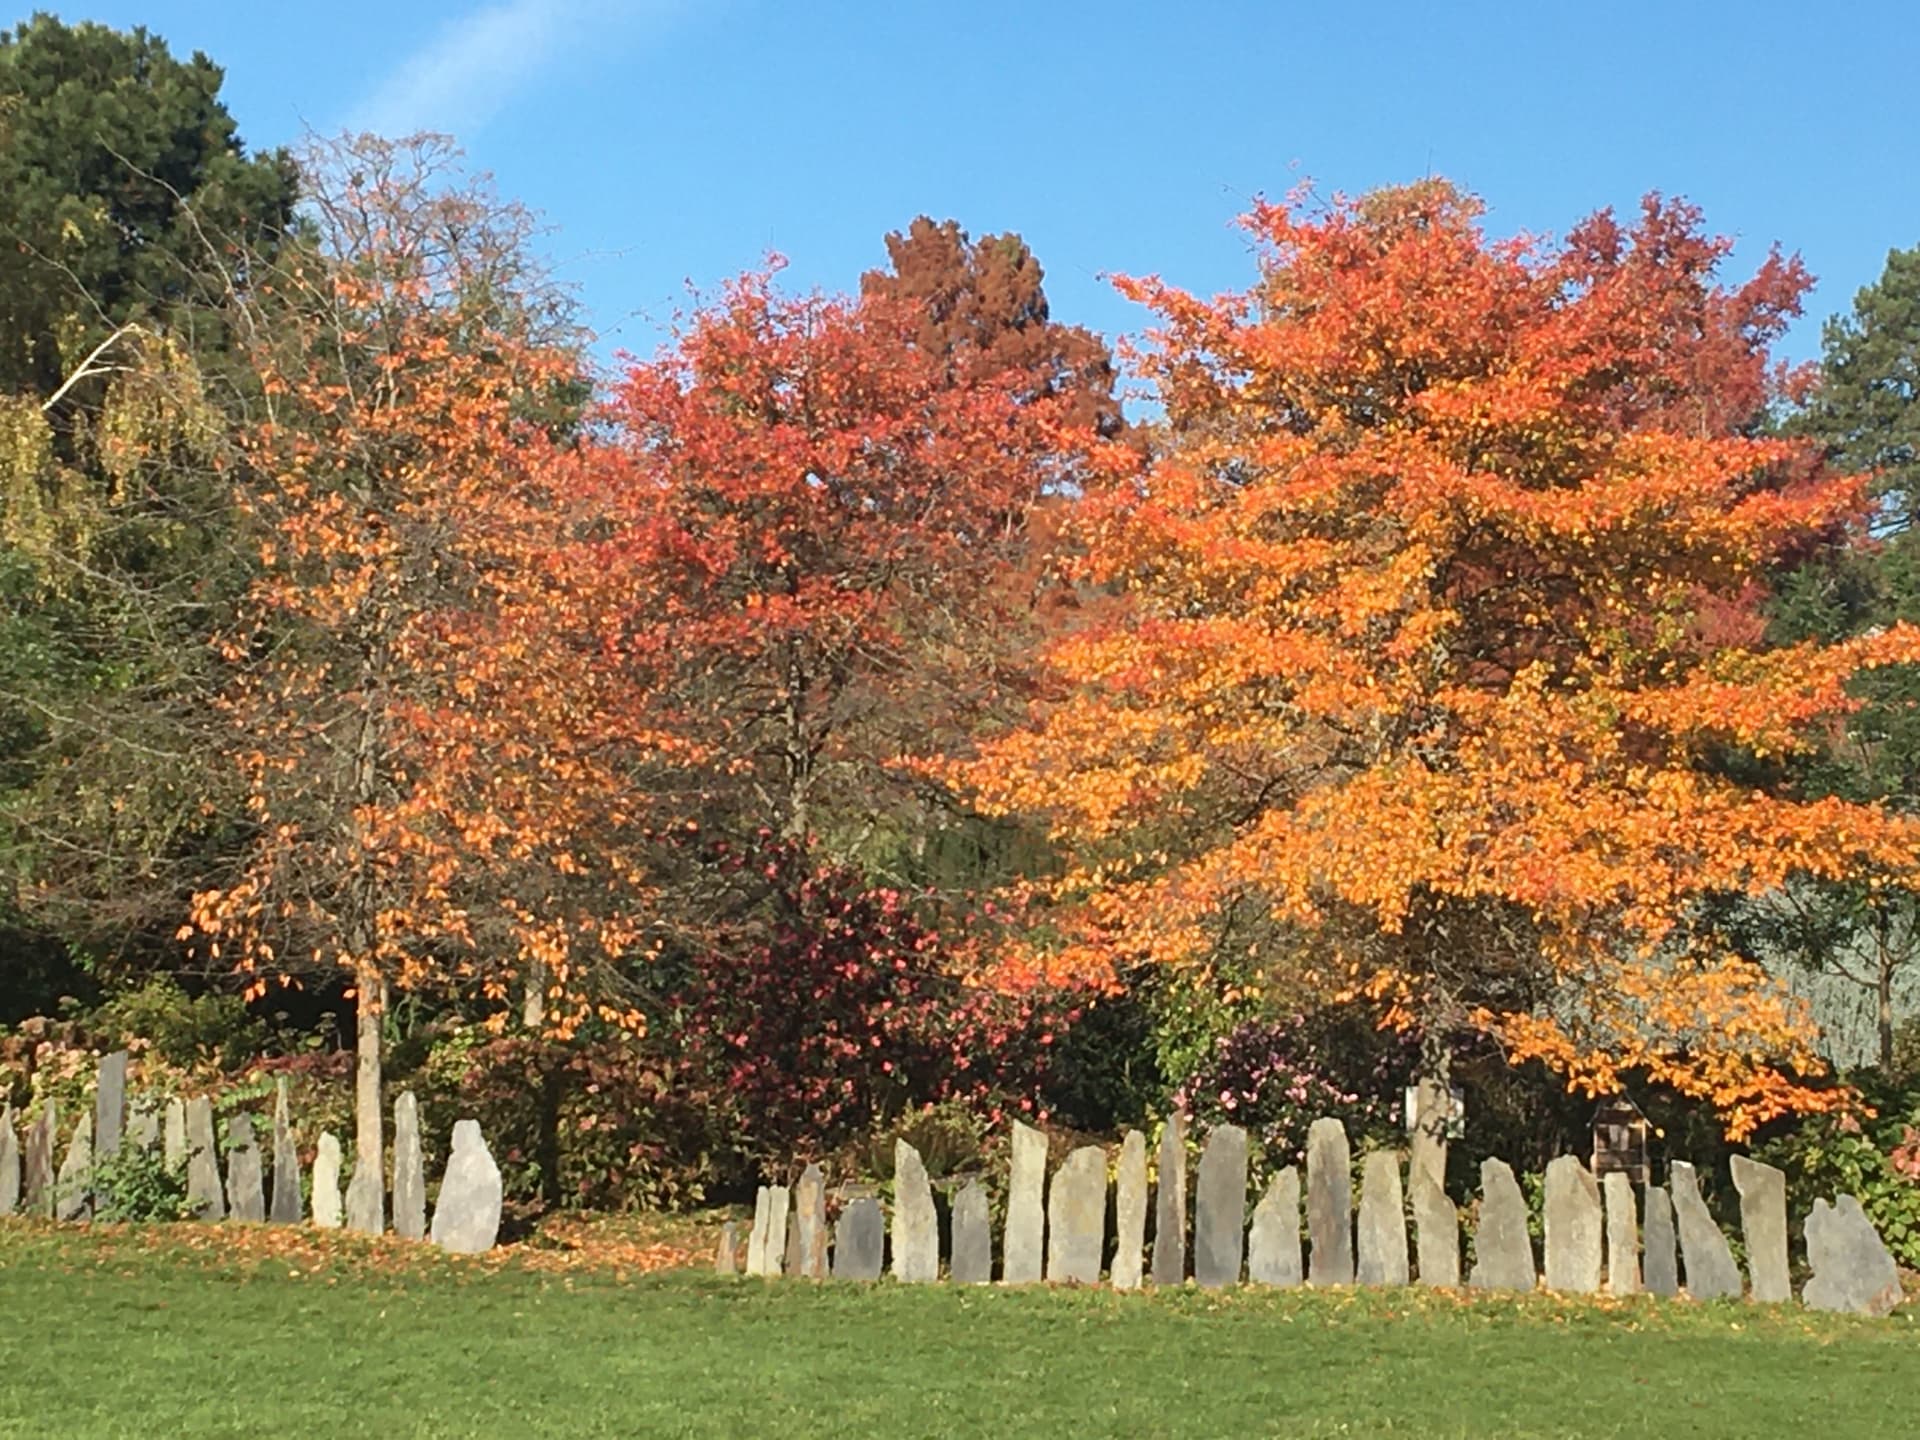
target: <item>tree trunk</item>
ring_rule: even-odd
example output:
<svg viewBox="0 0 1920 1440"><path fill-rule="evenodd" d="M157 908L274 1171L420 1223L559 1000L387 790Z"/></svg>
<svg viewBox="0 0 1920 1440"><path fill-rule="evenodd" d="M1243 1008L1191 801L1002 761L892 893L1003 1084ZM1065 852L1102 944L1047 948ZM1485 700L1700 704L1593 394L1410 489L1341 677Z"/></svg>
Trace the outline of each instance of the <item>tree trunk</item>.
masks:
<svg viewBox="0 0 1920 1440"><path fill-rule="evenodd" d="M1880 1070L1885 1074L1891 1075L1894 1061L1894 1018L1893 985L1895 968L1890 949L1883 945L1879 961L1876 989L1877 1009L1877 1032Z"/></svg>
<svg viewBox="0 0 1920 1440"><path fill-rule="evenodd" d="M382 1026L387 996L385 981L363 970L356 983L355 1162L347 1196L347 1228L366 1234L380 1234L385 1228L385 1179L382 1098Z"/></svg>
<svg viewBox="0 0 1920 1440"><path fill-rule="evenodd" d="M1450 1052L1444 1041L1430 1035L1422 1039L1420 1062L1415 1077L1415 1117L1410 1141L1409 1178L1422 1170L1444 1190L1448 1141L1447 1137L1452 1107L1450 1080Z"/></svg>

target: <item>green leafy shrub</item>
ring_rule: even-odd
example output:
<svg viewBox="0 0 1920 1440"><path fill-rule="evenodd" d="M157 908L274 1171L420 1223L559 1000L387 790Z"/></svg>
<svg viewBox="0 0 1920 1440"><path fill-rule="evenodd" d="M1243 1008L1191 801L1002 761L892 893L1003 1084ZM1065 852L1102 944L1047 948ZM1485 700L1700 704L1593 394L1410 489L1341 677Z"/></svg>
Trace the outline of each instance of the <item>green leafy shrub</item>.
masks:
<svg viewBox="0 0 1920 1440"><path fill-rule="evenodd" d="M1896 1259L1908 1268L1920 1268L1920 1082L1909 1081L1904 1087L1870 1072L1850 1077L1875 1113L1870 1119L1848 1114L1813 1116L1792 1131L1755 1148L1754 1156L1786 1172L1792 1226L1797 1234L1815 1199L1855 1194Z"/></svg>
<svg viewBox="0 0 1920 1440"><path fill-rule="evenodd" d="M127 1144L115 1153L98 1159L93 1167L91 1183L96 1218L107 1223L169 1223L192 1219L196 1208L188 1198L185 1166L168 1167L160 1154Z"/></svg>

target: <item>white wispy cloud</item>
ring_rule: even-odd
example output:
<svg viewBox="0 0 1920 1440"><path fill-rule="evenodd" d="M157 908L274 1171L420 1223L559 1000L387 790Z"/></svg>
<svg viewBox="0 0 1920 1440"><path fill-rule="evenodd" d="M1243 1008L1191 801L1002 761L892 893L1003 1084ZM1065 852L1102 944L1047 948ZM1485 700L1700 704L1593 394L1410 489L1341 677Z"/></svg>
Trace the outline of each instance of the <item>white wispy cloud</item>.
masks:
<svg viewBox="0 0 1920 1440"><path fill-rule="evenodd" d="M350 127L394 135L429 129L469 136L568 52L599 46L614 38L627 39L633 20L662 20L673 7L669 0L497 0L449 20L424 46L402 59L351 113Z"/></svg>

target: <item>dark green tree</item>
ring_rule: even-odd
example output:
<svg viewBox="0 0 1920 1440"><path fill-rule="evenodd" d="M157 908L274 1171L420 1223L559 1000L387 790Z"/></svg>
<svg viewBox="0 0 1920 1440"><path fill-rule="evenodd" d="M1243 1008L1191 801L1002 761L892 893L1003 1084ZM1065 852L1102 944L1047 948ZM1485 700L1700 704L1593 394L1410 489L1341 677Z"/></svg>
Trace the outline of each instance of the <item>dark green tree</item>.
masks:
<svg viewBox="0 0 1920 1440"><path fill-rule="evenodd" d="M200 54L181 62L154 36L37 16L0 35L0 987L7 1012L37 1007L84 984L68 957L107 954L173 955L168 936L220 819L194 729L205 718L210 635L248 567L233 540L230 480L221 463L227 415L247 397L228 328L251 256L275 255L295 222L296 168L284 153L249 157L219 96L223 72Z"/></svg>
<svg viewBox="0 0 1920 1440"><path fill-rule="evenodd" d="M1880 503L1872 533L1839 542L1776 581L1771 620L1777 639L1834 641L1900 621L1920 621L1920 376L1920 248L1891 252L1881 279L1857 293L1852 309L1825 325L1819 385L1786 428L1819 440L1834 463L1867 474ZM1911 894L1864 874L1848 884L1810 885L1761 901L1748 921L1763 927L1768 940L1797 963L1863 989L1872 997L1875 1054L1882 1069L1893 1066L1898 1012L1920 978L1920 911ZM1799 783L1810 794L1920 808L1920 674L1911 666L1874 671L1854 683L1862 706L1803 767Z"/></svg>

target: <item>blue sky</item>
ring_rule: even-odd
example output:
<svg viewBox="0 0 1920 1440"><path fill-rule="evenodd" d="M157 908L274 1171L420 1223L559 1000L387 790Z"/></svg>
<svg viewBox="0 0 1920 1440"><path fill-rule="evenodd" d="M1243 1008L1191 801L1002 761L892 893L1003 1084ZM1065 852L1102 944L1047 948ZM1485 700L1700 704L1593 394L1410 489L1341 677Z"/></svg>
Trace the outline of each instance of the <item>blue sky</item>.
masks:
<svg viewBox="0 0 1920 1440"><path fill-rule="evenodd" d="M1101 280L1102 272L1154 272L1204 293L1244 285L1251 269L1233 218L1255 194L1280 195L1304 178L1348 194L1440 172L1484 197L1493 231L1556 233L1600 205L1630 208L1651 188L1696 200L1713 229L1736 237L1741 275L1774 240L1801 253L1821 282L1786 353L1816 355L1819 320L1880 274L1888 248L1920 245L1920 87L1911 79L1920 26L1915 0L1643 4L1381 3L841 3L837 0L332 0L325 4L150 0L57 8L64 18L147 25L183 52L201 48L228 69L228 99L250 144L278 144L312 128L443 129L553 225L552 258L578 290L605 349L652 350L690 282L707 287L779 249L798 283L843 289L884 258L882 236L923 211L982 232L1018 229L1043 261L1055 315L1115 334L1141 321Z"/></svg>

